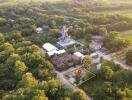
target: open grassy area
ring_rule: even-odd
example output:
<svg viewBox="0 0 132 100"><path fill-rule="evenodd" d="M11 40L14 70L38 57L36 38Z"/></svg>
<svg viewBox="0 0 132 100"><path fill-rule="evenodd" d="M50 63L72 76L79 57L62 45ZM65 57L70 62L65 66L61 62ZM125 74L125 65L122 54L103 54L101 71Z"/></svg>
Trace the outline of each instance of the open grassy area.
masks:
<svg viewBox="0 0 132 100"><path fill-rule="evenodd" d="M96 12L94 13L102 14L106 14L113 15L118 14L122 15L126 17L132 18L132 9L126 9L122 10L107 10Z"/></svg>
<svg viewBox="0 0 132 100"><path fill-rule="evenodd" d="M121 37L125 39L130 41L131 45L132 45L132 34L121 34Z"/></svg>
<svg viewBox="0 0 132 100"><path fill-rule="evenodd" d="M128 4L132 3L132 0L102 0L106 3L111 4Z"/></svg>

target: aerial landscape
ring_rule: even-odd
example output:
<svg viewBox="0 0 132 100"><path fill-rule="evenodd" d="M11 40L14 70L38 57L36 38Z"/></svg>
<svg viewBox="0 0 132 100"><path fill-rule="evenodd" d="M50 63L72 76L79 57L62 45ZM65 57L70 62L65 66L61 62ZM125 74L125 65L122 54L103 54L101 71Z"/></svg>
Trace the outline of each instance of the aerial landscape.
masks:
<svg viewBox="0 0 132 100"><path fill-rule="evenodd" d="M0 100L132 100L132 0L0 0Z"/></svg>

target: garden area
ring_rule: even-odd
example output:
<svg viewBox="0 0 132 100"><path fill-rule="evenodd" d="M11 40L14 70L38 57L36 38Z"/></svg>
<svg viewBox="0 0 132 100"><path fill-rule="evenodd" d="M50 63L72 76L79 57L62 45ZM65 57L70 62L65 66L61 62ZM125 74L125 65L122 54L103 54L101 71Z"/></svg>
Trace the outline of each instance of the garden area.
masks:
<svg viewBox="0 0 132 100"><path fill-rule="evenodd" d="M91 79L95 77L96 75L90 71L84 68L80 67L81 68L71 68L68 70L63 74L66 79L72 84L75 86L79 86L83 83L86 82Z"/></svg>

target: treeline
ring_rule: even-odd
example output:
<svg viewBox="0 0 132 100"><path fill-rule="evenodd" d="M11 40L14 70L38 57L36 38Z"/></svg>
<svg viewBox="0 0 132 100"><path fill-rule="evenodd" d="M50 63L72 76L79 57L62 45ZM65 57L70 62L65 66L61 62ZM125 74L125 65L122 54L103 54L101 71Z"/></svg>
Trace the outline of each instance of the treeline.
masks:
<svg viewBox="0 0 132 100"><path fill-rule="evenodd" d="M112 52L118 51L128 47L131 45L129 41L124 39L120 36L120 33L116 32L112 32L108 35L106 35L103 41L103 46L107 49Z"/></svg>
<svg viewBox="0 0 132 100"><path fill-rule="evenodd" d="M106 61L105 61L102 66L99 72L99 74L97 74L99 79L100 75L103 80L104 80L103 87L100 87L102 88L95 93L97 93L95 97L93 98L97 98L94 100L108 100L110 99L115 100L113 99L117 100L121 100L130 99L132 98L132 93L131 84L132 80L128 77L132 77L132 72L128 70L123 69L119 66L121 65L117 65L112 62Z"/></svg>
<svg viewBox="0 0 132 100"><path fill-rule="evenodd" d="M54 43L55 42L57 37L58 37L58 29L64 25L70 26L69 33L69 34L75 38L79 39L83 39L84 37L88 42L91 38L91 35L101 34L101 35L111 31L121 31L128 30L132 28L132 22L131 18L125 17L121 15L117 14L110 15L108 14L100 14L89 12L85 12L80 9L82 8L77 8L76 5L72 5L72 7L69 3L63 2L54 4L46 3L39 5L41 6L33 5L29 5L31 6L24 5L12 7L8 7L4 9L0 9L0 16L1 14L0 23L0 31L3 32L8 32L13 30L17 30L22 32L22 36L27 37L34 43L41 46L43 42L45 42L50 41ZM36 28L39 27L43 28L43 32L42 34L38 34L36 35ZM34 38L36 37L36 41Z"/></svg>
<svg viewBox="0 0 132 100"><path fill-rule="evenodd" d="M88 82L90 83L84 83L84 84L80 86L83 90L85 90L86 93L93 97L94 100L128 100L132 98L132 92L131 85L132 79L128 77L132 77L132 71L124 69L122 69L120 65L116 64L111 61L103 61L103 63L101 67L102 68L98 70L96 69L91 70L95 73L96 73L96 78L93 79Z"/></svg>
<svg viewBox="0 0 132 100"><path fill-rule="evenodd" d="M45 55L41 52L39 47L38 46L33 44L29 41L22 37L20 32L12 31L14 32L6 33L0 33L0 39L1 37L0 46L0 82L0 88L3 90L11 90L15 88L18 82L19 81L20 81L24 73L25 74L27 72L31 72L37 79L46 80L51 79L54 77L54 73L53 72L54 68L52 64L47 60L46 61Z"/></svg>
<svg viewBox="0 0 132 100"><path fill-rule="evenodd" d="M20 31L13 31L12 32L6 33L0 33L0 99L5 100L86 100L86 98L85 93L81 90L76 90L74 91L69 88L65 88L59 81L55 80L56 76L54 69L54 66L45 58L45 54L41 51L39 47L23 37Z"/></svg>

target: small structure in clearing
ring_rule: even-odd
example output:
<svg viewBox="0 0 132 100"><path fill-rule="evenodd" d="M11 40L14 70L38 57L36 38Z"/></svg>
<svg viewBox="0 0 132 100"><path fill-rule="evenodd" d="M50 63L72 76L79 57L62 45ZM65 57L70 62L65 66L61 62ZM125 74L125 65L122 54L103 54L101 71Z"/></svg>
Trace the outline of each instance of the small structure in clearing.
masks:
<svg viewBox="0 0 132 100"><path fill-rule="evenodd" d="M39 27L37 28L36 29L37 34L38 33L42 33L43 32L43 28Z"/></svg>

